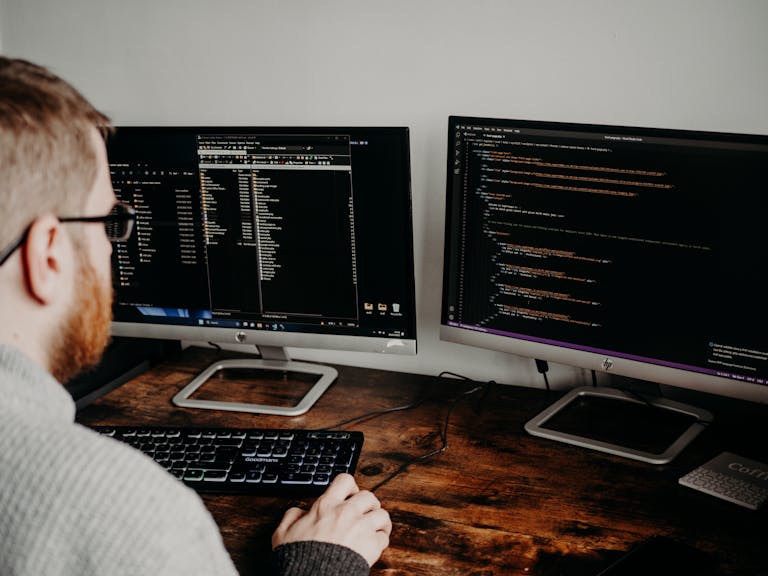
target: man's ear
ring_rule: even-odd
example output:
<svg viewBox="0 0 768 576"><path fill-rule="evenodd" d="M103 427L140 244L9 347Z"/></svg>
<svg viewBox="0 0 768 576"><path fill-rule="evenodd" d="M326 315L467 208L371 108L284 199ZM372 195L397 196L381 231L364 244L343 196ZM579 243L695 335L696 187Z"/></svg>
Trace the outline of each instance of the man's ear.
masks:
<svg viewBox="0 0 768 576"><path fill-rule="evenodd" d="M30 295L41 304L50 304L62 291L64 276L72 256L69 240L64 232L60 221L54 215L44 215L37 218L30 226L26 241L22 247L21 256L25 279Z"/></svg>

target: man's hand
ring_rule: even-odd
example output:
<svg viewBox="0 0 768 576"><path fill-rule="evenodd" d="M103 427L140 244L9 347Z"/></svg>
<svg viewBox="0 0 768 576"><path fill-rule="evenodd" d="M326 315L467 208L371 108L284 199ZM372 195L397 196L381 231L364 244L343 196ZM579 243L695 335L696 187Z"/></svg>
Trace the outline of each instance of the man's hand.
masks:
<svg viewBox="0 0 768 576"><path fill-rule="evenodd" d="M370 491L361 491L351 475L341 474L330 484L325 493L318 498L309 511L293 508L288 509L272 538L273 549L282 544L300 541L318 541L343 545L362 555L371 567L388 545L392 526L388 512L382 508L378 499Z"/></svg>

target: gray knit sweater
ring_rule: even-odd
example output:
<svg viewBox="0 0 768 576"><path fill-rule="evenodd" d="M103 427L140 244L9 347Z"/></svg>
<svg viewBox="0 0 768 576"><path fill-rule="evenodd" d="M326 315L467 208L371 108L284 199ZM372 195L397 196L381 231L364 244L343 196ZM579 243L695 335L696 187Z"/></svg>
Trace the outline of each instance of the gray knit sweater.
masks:
<svg viewBox="0 0 768 576"><path fill-rule="evenodd" d="M75 405L66 390L43 369L12 347L0 345L0 576L64 576L233 575L237 572L222 542L219 530L199 497L141 453L74 423ZM280 546L274 554L274 568L281 575L366 575L369 571L364 558L346 547L314 542L302 542Z"/></svg>

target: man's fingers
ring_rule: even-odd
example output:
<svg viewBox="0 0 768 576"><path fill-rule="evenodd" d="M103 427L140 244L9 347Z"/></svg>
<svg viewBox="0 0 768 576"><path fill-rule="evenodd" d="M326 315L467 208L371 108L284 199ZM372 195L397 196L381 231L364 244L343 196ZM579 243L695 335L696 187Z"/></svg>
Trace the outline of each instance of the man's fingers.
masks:
<svg viewBox="0 0 768 576"><path fill-rule="evenodd" d="M377 531L374 536L376 540L381 553L389 546L390 540L390 533L382 531Z"/></svg>
<svg viewBox="0 0 768 576"><path fill-rule="evenodd" d="M390 537L392 530L392 525L389 513L385 510L381 508L370 513L366 514L365 521L372 532L372 538L378 548L375 557L371 556L374 562L380 555L390 544Z"/></svg>
<svg viewBox="0 0 768 576"><path fill-rule="evenodd" d="M380 509L381 508L381 504L377 497L372 493L368 491L359 491L348 499L348 505L350 509L359 514L363 514Z"/></svg>
<svg viewBox="0 0 768 576"><path fill-rule="evenodd" d="M272 539L272 544L273 548L277 546L278 543L282 542L287 531L301 518L307 513L303 510L296 507L287 509L280 523L274 533Z"/></svg>
<svg viewBox="0 0 768 576"><path fill-rule="evenodd" d="M297 507L294 507L287 509L280 524L288 526L288 527L294 523L306 513L305 511Z"/></svg>
<svg viewBox="0 0 768 576"><path fill-rule="evenodd" d="M380 508L366 514L365 520L373 531L385 533L387 537L391 534L392 526L390 515L386 510Z"/></svg>
<svg viewBox="0 0 768 576"><path fill-rule="evenodd" d="M348 474L339 474L334 479L324 493L323 497L334 500L343 501L360 491L353 477Z"/></svg>

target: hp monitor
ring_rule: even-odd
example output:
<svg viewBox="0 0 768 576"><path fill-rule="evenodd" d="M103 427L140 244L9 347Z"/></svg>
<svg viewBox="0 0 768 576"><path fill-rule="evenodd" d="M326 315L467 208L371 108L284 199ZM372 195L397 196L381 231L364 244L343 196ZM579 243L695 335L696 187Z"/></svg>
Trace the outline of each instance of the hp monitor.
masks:
<svg viewBox="0 0 768 576"><path fill-rule="evenodd" d="M108 143L110 170L117 199L136 208L135 234L113 250L114 314L113 335L120 336L257 345L262 359L224 361L211 366L173 399L178 405L290 415L304 413L336 377L335 369L323 365L288 361L285 346L415 355L416 347L409 144L408 128L358 127L119 127ZM310 374L317 382L298 405L289 407L197 400L191 394L210 376L221 369L255 367Z"/></svg>
<svg viewBox="0 0 768 576"><path fill-rule="evenodd" d="M768 194L768 136L464 117L449 118L444 274L440 335L445 340L708 393L768 403L768 339L764 336L768 318L763 277L766 249L765 217ZM669 461L700 429L709 414L661 398L667 408L691 415L693 424L662 453L622 449L602 440L593 442L565 432L558 439L655 462ZM562 406L588 392L577 388L561 405L528 423L530 432L554 437L545 424ZM589 391L608 403L617 396L615 391L599 389ZM643 400L626 397L630 404Z"/></svg>

